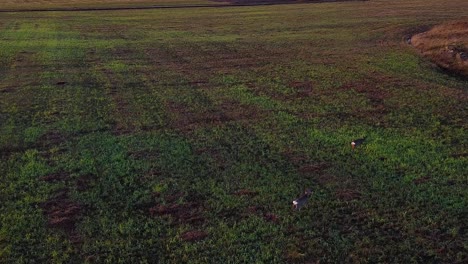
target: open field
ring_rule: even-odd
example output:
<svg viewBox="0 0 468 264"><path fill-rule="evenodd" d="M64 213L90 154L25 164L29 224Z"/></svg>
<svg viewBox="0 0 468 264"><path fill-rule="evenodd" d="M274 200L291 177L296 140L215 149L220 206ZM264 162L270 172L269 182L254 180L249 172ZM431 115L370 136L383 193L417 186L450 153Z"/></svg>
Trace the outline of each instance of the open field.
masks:
<svg viewBox="0 0 468 264"><path fill-rule="evenodd" d="M468 259L468 133L468 79L441 71L404 41L405 37L465 16L468 4L466 0L379 0L363 2L301 4L277 6L121 11L0 13L0 263L106 263L293 263L435 263L466 263ZM309 187L313 192L305 208L293 212L290 202ZM352 152L351 140L366 136L365 143Z"/></svg>
<svg viewBox="0 0 468 264"><path fill-rule="evenodd" d="M28 1L22 0L4 0L0 5L0 12L19 12L42 11L91 11L102 10L109 11L127 9L160 9L197 8L202 7L207 8L222 7L245 6L263 6L285 4L322 3L325 2L335 2L366 1L368 0L68 0L32 0Z"/></svg>
<svg viewBox="0 0 468 264"><path fill-rule="evenodd" d="M155 6L174 6L187 5L226 4L226 2L221 2L206 0L3 0L0 4L0 10L13 10L36 9L72 8L104 8L108 7L112 8L119 7L132 7Z"/></svg>

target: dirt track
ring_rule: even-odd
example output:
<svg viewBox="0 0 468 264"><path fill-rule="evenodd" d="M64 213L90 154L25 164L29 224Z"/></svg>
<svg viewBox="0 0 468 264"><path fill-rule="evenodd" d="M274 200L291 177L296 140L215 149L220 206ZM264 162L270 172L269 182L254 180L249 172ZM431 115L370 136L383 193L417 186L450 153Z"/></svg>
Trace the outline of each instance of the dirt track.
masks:
<svg viewBox="0 0 468 264"><path fill-rule="evenodd" d="M218 8L241 7L264 6L278 5L293 4L310 4L315 3L338 2L365 1L369 0L323 0L301 1L291 1L283 0L279 1L269 0L261 0L254 2L247 3L247 1L239 0L240 1L232 0L227 0L225 1L217 1L220 2L226 2L226 4L216 4L194 5L178 5L156 6L151 6L107 7L74 8L60 8L16 9L0 9L0 13L43 12L72 12L95 11L107 11L130 10L139 10L162 9L177 9L200 8Z"/></svg>

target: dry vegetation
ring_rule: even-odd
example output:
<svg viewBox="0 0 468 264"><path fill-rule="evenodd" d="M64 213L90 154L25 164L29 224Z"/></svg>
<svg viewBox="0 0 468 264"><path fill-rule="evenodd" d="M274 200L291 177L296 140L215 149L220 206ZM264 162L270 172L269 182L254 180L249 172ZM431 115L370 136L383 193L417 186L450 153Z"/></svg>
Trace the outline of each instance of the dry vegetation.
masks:
<svg viewBox="0 0 468 264"><path fill-rule="evenodd" d="M427 57L432 61L446 69L468 76L468 19L445 23L436 26L430 30L416 35L412 37L411 41L414 46L421 51L423 55Z"/></svg>

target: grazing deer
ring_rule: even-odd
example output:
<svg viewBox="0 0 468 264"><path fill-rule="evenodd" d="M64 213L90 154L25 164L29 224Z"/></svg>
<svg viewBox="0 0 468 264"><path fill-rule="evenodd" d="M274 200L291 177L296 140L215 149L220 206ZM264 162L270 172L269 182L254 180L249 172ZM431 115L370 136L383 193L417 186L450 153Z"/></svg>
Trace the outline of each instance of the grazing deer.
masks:
<svg viewBox="0 0 468 264"><path fill-rule="evenodd" d="M293 201L293 208L296 210L300 210L300 208L304 206L308 200L311 194L311 190L309 189L307 189L303 195L297 199Z"/></svg>
<svg viewBox="0 0 468 264"><path fill-rule="evenodd" d="M360 145L363 144L364 140L365 142L366 137L362 138L360 138L352 141L351 144L351 146L353 150Z"/></svg>

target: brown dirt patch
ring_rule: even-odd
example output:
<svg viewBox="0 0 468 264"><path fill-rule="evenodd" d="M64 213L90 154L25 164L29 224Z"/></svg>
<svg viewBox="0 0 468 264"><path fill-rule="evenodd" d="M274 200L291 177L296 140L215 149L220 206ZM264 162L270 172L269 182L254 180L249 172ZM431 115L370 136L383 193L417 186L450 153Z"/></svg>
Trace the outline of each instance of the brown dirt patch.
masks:
<svg viewBox="0 0 468 264"><path fill-rule="evenodd" d="M264 208L260 206L250 206L246 208L245 208L244 212L239 216L237 216L237 219L242 218L248 217L249 216L254 215L258 216L262 218L267 222L275 223L276 224L280 223L280 217L276 214L266 211L266 208Z"/></svg>
<svg viewBox="0 0 468 264"><path fill-rule="evenodd" d="M350 118L355 118L360 120L360 122L371 124L373 125L377 123L378 124L384 123L384 118L389 111L385 103L385 100L392 97L391 91L383 86L381 85L376 85L376 83L385 83L389 81L385 76L376 75L369 78L354 82L347 83L340 87L340 90L351 90L366 98L368 101L369 106L366 110L360 109L356 109L349 113L341 113L342 116L338 116L343 119Z"/></svg>
<svg viewBox="0 0 468 264"><path fill-rule="evenodd" d="M196 224L203 223L205 220L203 216L201 215L202 209L201 205L194 203L185 203L181 204L177 204L161 205L154 206L149 209L150 215L154 217L156 216L163 217L169 217L172 219L174 224Z"/></svg>
<svg viewBox="0 0 468 264"><path fill-rule="evenodd" d="M261 212L262 209L260 207L256 206L250 206L247 208L247 212L250 214L254 214L258 212Z"/></svg>
<svg viewBox="0 0 468 264"><path fill-rule="evenodd" d="M39 138L39 141L46 143L47 145L56 146L66 142L67 139L65 135L58 131L50 131L46 133Z"/></svg>
<svg viewBox="0 0 468 264"><path fill-rule="evenodd" d="M239 190L235 192L234 191L234 195L241 196L247 196L251 197L259 195L257 191L254 191L246 189L242 189L240 190Z"/></svg>
<svg viewBox="0 0 468 264"><path fill-rule="evenodd" d="M338 182L339 182L339 178L333 175L327 174L319 174L321 175L316 175L313 179L320 185L325 185L334 184Z"/></svg>
<svg viewBox="0 0 468 264"><path fill-rule="evenodd" d="M184 233L180 236L181 240L185 242L193 242L202 240L208 236L208 235L206 232L197 230L191 230L193 231L188 231Z"/></svg>
<svg viewBox="0 0 468 264"><path fill-rule="evenodd" d="M301 152L298 152L293 149L289 148L288 148L283 151L282 151L281 155L286 159L290 161L293 165L298 166L305 163L309 160L309 157L305 154Z"/></svg>
<svg viewBox="0 0 468 264"><path fill-rule="evenodd" d="M47 219L47 224L49 228L63 230L72 244L78 244L82 242L82 237L76 232L76 224L82 214L83 206L73 201L69 197L69 190L65 188L59 190L55 193L54 197L45 202L41 203L40 207ZM69 176L65 171L52 174L41 177L40 179L49 183L60 182L69 180ZM77 180L77 187L80 191L80 185L83 189L84 184L80 184L80 179Z"/></svg>
<svg viewBox="0 0 468 264"><path fill-rule="evenodd" d="M227 155L223 154L223 150L222 148L214 147L203 147L205 148L200 148L195 150L196 155L205 155L209 157L214 163L213 166L217 166L215 167L220 170L225 170L227 166L229 166L230 161L228 159Z"/></svg>
<svg viewBox="0 0 468 264"><path fill-rule="evenodd" d="M325 162L321 162L311 163L310 159L306 154L299 152L295 152L295 151L291 149L287 149L281 153L284 158L291 162L291 164L292 164L297 167L299 173L304 174L315 172L319 172L324 170L330 167L330 164L329 164Z"/></svg>
<svg viewBox="0 0 468 264"><path fill-rule="evenodd" d="M415 185L419 185L430 181L431 178L429 176L425 176L425 177L418 178L413 180L413 182Z"/></svg>
<svg viewBox="0 0 468 264"><path fill-rule="evenodd" d="M165 198L166 203L177 203L179 199L183 198L185 194L182 192L174 192L174 193L166 195Z"/></svg>
<svg viewBox="0 0 468 264"><path fill-rule="evenodd" d="M289 84L290 87L294 89L296 98L302 98L311 96L313 93L313 84L309 81L294 81Z"/></svg>
<svg viewBox="0 0 468 264"><path fill-rule="evenodd" d="M66 181L68 178L68 174L67 174L63 172L57 172L59 173L55 173L40 177L40 180L48 182L53 182Z"/></svg>
<svg viewBox="0 0 468 264"><path fill-rule="evenodd" d="M71 238L76 236L75 231L76 223L83 209L81 205L70 200L68 196L68 189L63 189L56 193L55 197L39 205L47 218L48 226L51 228L64 230Z"/></svg>
<svg viewBox="0 0 468 264"><path fill-rule="evenodd" d="M88 53L89 59L95 61L95 64L99 65L99 70L104 78L106 88L105 91L111 101L111 105L116 114L114 115L115 119L113 123L113 127L112 131L114 135L121 135L128 134L135 130L138 126L139 115L139 111L132 100L132 91L124 87L125 82L126 80L124 75L109 68L101 61L95 53ZM117 58L122 58L125 53L125 50L117 50L112 54Z"/></svg>
<svg viewBox="0 0 468 264"><path fill-rule="evenodd" d="M302 176L312 178L316 180L322 177L326 169L330 168L331 164L324 162L314 162L310 160L307 156L301 153L296 153L291 150L286 150L283 154L288 161L297 168L297 172Z"/></svg>
<svg viewBox="0 0 468 264"><path fill-rule="evenodd" d="M466 78L468 75L468 19L463 20L448 22L434 27L430 30L413 36L411 40L412 45L418 49L426 57L444 69L446 69L465 76Z"/></svg>
<svg viewBox="0 0 468 264"><path fill-rule="evenodd" d="M270 213L265 213L263 216L264 220L268 222L279 223L279 218L276 214Z"/></svg>
<svg viewBox="0 0 468 264"><path fill-rule="evenodd" d="M317 162L315 163L311 162L308 156L302 153L297 153L292 150L285 150L282 154L285 158L291 162L291 164L295 166L300 176L306 179L311 180L319 185L325 186L331 184L338 182L338 178L325 172L326 170L331 167L331 164L324 162Z"/></svg>
<svg viewBox="0 0 468 264"><path fill-rule="evenodd" d="M388 81L385 77L381 76L375 76L367 80L362 80L357 82L353 82L347 83L340 87L340 89L345 90L352 90L358 93L364 95L368 99L370 104L374 107L378 108L383 106L384 100L391 97L390 91L380 86L376 85L376 83L380 83Z"/></svg>
<svg viewBox="0 0 468 264"><path fill-rule="evenodd" d="M260 119L267 115L266 111L262 110L255 106L251 105L246 105L235 101L224 100L219 107L221 111L225 114L228 119L232 121L240 121L245 120L249 121L256 120Z"/></svg>
<svg viewBox="0 0 468 264"><path fill-rule="evenodd" d="M15 91L18 87L16 86L10 86L6 87L0 90L0 93L11 93Z"/></svg>
<svg viewBox="0 0 468 264"><path fill-rule="evenodd" d="M79 192L83 192L89 189L94 178L94 176L89 174L85 175L83 175L79 177L76 181L76 187Z"/></svg>
<svg viewBox="0 0 468 264"><path fill-rule="evenodd" d="M231 121L223 112L214 110L207 110L203 111L202 109L199 110L191 109L190 106L175 102L169 102L167 105L168 112L172 113L172 117L170 123L173 128L180 130L193 130L198 127L211 126L218 125L224 122Z"/></svg>
<svg viewBox="0 0 468 264"><path fill-rule="evenodd" d="M336 197L340 200L344 201L348 201L359 200L361 197L362 196L360 192L355 190L345 189L344 190L340 190L336 192Z"/></svg>
<svg viewBox="0 0 468 264"><path fill-rule="evenodd" d="M173 128L183 131L191 131L201 127L219 126L229 122L244 121L250 121L259 119L265 116L265 112L253 106L241 104L239 102L229 101L224 101L219 105L215 106L211 109L194 109L187 105L176 102L168 102L166 107L168 112L172 114L170 123Z"/></svg>
<svg viewBox="0 0 468 264"><path fill-rule="evenodd" d="M275 88L273 88L268 85L253 83L248 83L246 84L255 96L267 96L275 100L282 101L300 101L301 99L308 98L314 95L318 94L318 92L314 90L314 86L312 82L308 81L291 81L285 85L288 87L287 91L281 91Z"/></svg>
<svg viewBox="0 0 468 264"><path fill-rule="evenodd" d="M164 65L164 68L180 73L184 78L190 80L189 84L201 87L206 87L210 76L222 74L235 74L241 70L246 68L253 69L257 68L264 64L269 59L271 59L271 53L268 57L260 48L253 51L250 49L233 49L228 45L218 44L209 46L209 50L200 50L198 46L194 46L178 47L177 50L173 49L147 49L145 52L148 58L156 65ZM193 49L198 49L202 57L198 58L193 56Z"/></svg>
<svg viewBox="0 0 468 264"><path fill-rule="evenodd" d="M298 168L298 172L303 175L313 173L319 173L328 168L330 166L326 163L318 163L316 164L305 164L301 166Z"/></svg>
<svg viewBox="0 0 468 264"><path fill-rule="evenodd" d="M468 153L454 153L456 154L452 154L451 157L457 158L461 158L468 157Z"/></svg>
<svg viewBox="0 0 468 264"><path fill-rule="evenodd" d="M368 99L373 106L379 106L383 103L384 99L388 98L389 96L388 91L383 89L376 89L374 84L372 88L371 85L359 85L354 88L355 91L361 94L365 94Z"/></svg>

